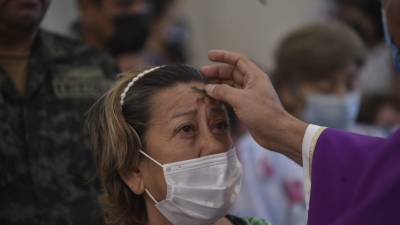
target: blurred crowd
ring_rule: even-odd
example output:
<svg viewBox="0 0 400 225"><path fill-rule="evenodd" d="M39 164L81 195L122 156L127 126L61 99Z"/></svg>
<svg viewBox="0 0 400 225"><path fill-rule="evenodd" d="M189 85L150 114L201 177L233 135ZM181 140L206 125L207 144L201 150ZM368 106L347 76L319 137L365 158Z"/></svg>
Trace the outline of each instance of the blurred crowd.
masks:
<svg viewBox="0 0 400 225"><path fill-rule="evenodd" d="M80 18L71 24L71 34L75 39L66 38L41 29L40 25L49 4L50 0L0 0L0 145L0 224L101 224L101 212L97 204L98 185L96 181L86 133L80 129L84 126L84 115L91 105L110 85L119 71L138 71L157 65L189 63L188 44L191 37L189 26L179 9L180 0L76 0ZM390 50L385 43L384 36L386 25L382 20L381 6L378 0L331 0L331 7L320 21L303 25L289 32L276 47L274 56L275 66L268 69L283 105L291 114L310 123L387 138L400 124L400 75L395 72ZM282 155L261 149L236 118L232 110L228 110L232 132L243 167L242 190L232 212L237 215L262 217L277 225L297 225L306 224L306 205L304 201L304 185L302 168Z"/></svg>
<svg viewBox="0 0 400 225"><path fill-rule="evenodd" d="M188 28L176 7L177 1L168 0L77 0L80 18L71 25L71 31L75 37L92 46L108 52L112 56L119 67L122 71L137 70L157 65L184 63L187 61L187 43L189 36L189 32Z"/></svg>

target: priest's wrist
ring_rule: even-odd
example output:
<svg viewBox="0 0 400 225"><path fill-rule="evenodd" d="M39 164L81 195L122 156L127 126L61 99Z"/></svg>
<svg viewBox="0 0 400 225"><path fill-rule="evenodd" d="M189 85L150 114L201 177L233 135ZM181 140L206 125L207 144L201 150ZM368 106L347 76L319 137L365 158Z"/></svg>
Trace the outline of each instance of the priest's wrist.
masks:
<svg viewBox="0 0 400 225"><path fill-rule="evenodd" d="M294 161L300 165L302 165L302 144L305 132L307 128L308 124L294 117L288 113L284 112L274 121L278 121L275 124L276 127L266 128L267 129L275 129L275 132L271 132L269 137L263 137L260 141L262 146L268 149L282 154L286 156Z"/></svg>

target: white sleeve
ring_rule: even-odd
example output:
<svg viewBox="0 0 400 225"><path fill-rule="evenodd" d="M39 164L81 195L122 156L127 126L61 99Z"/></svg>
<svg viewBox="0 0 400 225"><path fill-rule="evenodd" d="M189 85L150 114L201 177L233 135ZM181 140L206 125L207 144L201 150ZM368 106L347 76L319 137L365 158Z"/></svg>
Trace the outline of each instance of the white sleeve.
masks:
<svg viewBox="0 0 400 225"><path fill-rule="evenodd" d="M304 174L304 194L307 212L308 210L310 197L311 187L311 179L312 159L316 143L318 139L321 134L326 128L311 124L309 124L304 135L302 145L302 159Z"/></svg>

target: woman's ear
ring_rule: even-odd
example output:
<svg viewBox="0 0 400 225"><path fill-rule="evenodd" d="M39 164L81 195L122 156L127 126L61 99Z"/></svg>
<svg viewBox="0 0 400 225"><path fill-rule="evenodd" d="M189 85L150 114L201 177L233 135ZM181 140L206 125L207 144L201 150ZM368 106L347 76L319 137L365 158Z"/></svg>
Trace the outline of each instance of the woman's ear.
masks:
<svg viewBox="0 0 400 225"><path fill-rule="evenodd" d="M132 192L138 195L140 195L144 192L145 186L144 188L143 176L140 170L139 169L135 169L131 171L121 172L119 172L120 177L121 177L125 184L129 187Z"/></svg>

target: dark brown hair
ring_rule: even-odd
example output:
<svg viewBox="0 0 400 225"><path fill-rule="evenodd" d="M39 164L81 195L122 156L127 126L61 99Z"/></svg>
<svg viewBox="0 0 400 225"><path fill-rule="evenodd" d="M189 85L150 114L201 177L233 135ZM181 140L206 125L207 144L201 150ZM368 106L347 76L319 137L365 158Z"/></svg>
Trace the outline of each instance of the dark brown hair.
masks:
<svg viewBox="0 0 400 225"><path fill-rule="evenodd" d="M172 66L164 66L149 73L138 79L128 91L122 107L120 103L120 96L123 91L131 80L138 74L134 73L123 73L113 86L109 89L107 93L96 102L89 111L87 122L95 161L102 188L102 194L100 198L100 202L103 208L106 225L136 225L145 224L147 220L147 215L143 196L134 194L124 182L119 175L136 169L139 164L141 157L138 149L145 149L146 143L144 139L148 122L150 118L152 105L150 103L150 98L157 92L163 89L171 87L179 83L187 83L195 81L201 82L205 82L205 80L199 71L191 67L184 65L176 65Z"/></svg>

